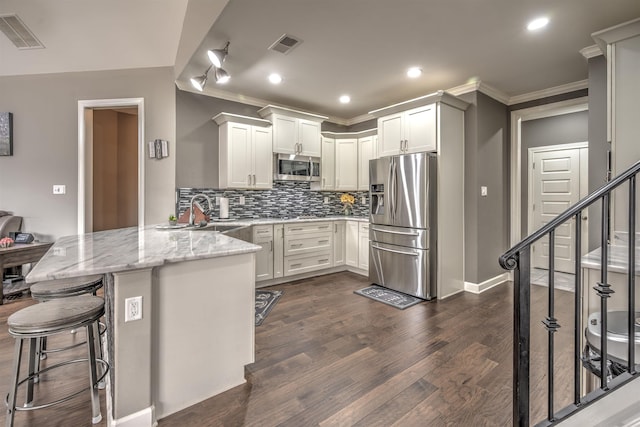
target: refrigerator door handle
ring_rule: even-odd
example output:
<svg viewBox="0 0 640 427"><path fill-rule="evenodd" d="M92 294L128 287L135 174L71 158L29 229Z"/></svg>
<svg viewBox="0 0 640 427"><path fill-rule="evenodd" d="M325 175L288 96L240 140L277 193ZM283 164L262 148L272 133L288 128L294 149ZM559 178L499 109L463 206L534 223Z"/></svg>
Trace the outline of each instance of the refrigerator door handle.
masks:
<svg viewBox="0 0 640 427"><path fill-rule="evenodd" d="M413 236L419 236L419 234L414 232L403 232L387 230L372 227L371 230L374 231L392 234L402 235Z"/></svg>
<svg viewBox="0 0 640 427"><path fill-rule="evenodd" d="M372 244L371 243L371 248L379 250L398 254L410 256L420 256L420 254L412 252L408 252L396 250L385 248Z"/></svg>
<svg viewBox="0 0 640 427"><path fill-rule="evenodd" d="M394 208L395 197L394 190L394 180L395 176L394 171L395 162L393 157L392 159L391 157L389 167L389 177L388 181L389 183L389 196L387 201L389 205L389 213L393 222L394 216L393 218Z"/></svg>

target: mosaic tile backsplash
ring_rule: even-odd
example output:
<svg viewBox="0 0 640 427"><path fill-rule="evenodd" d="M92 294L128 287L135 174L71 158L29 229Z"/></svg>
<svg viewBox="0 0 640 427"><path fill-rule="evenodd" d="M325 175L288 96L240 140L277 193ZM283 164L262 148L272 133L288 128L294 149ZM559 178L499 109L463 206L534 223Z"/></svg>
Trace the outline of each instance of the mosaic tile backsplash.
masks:
<svg viewBox="0 0 640 427"><path fill-rule="evenodd" d="M178 216L188 208L192 196L202 193L208 196L214 204L217 197L225 197L229 199L229 217L234 218L278 218L285 217L289 218L306 215L326 216L343 214L343 207L339 197L346 192L311 191L309 182L274 182L272 190L233 190L182 188L177 188L177 208ZM353 209L353 216L367 216L369 212L369 195L367 191L348 191L356 200ZM208 212L211 217L219 217L219 207L215 205L212 212ZM240 205L240 196L245 196L245 205ZM328 204L324 203L324 197L328 197ZM206 202L201 204L202 208L206 208ZM366 199L362 205L362 197Z"/></svg>

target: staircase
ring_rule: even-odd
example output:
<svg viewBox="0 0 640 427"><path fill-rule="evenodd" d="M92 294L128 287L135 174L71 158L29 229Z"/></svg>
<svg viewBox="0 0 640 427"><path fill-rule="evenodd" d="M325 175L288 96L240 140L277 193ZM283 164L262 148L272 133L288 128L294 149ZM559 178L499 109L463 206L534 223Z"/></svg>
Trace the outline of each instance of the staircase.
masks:
<svg viewBox="0 0 640 427"><path fill-rule="evenodd" d="M627 426L640 425L640 383L637 379L640 366L635 364L636 294L636 273L635 262L628 262L627 282L625 287L618 286L615 290L608 282L611 202L613 191L626 184L626 188L616 191L615 197L628 197L628 242L626 246L627 260L636 260L636 180L640 167L638 162L602 187L589 195L501 255L499 261L503 268L514 271L513 386L513 426L528 426L532 423L541 426L559 425L566 426ZM555 384L554 368L557 364L554 335L561 326L556 317L554 278L555 239L557 230L565 224L574 227L575 291L573 308L562 307L563 311L571 308L573 317L573 384ZM540 321L547 332L546 389L546 416L543 420L531 419L531 405L530 374L532 360L530 350L532 321L537 328ZM590 289L591 284L582 284L581 265L581 232L583 211L593 205L599 205L601 211L600 234L600 280ZM608 377L610 370L608 363L613 361L607 350L607 302L615 292L623 293L628 301L626 309L627 353L624 361L617 360L617 372ZM549 282L547 304L547 316L543 319L531 319L531 287L530 278L532 245L542 239L548 239L548 258ZM583 358L585 326L583 294L592 291L596 292L599 302L600 324L597 367L590 365L591 372L597 372L599 385L591 390L585 379L593 374L587 372L587 364ZM572 390L572 404L556 409L554 395L557 390L567 386Z"/></svg>

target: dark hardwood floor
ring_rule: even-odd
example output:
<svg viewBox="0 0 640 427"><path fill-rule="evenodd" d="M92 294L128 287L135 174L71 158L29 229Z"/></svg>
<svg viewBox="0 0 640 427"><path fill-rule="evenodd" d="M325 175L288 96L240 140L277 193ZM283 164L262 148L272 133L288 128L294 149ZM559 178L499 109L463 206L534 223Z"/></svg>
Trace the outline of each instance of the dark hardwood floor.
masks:
<svg viewBox="0 0 640 427"><path fill-rule="evenodd" d="M159 427L186 426L500 426L511 425L512 375L512 285L504 284L478 295L462 293L442 301L425 302L404 310L399 310L354 294L356 290L369 285L367 278L345 272L274 286L285 293L261 326L256 327L256 362L246 367L246 383L159 421ZM532 290L532 419L539 422L546 414L546 372L542 361L546 360L546 332L540 322L546 314L547 288L534 286ZM45 410L16 414L16 426L90 426L90 407L87 393L64 404ZM563 343L571 341L572 324L560 308L556 314L563 327L556 334L557 357L556 364L556 404L558 408L569 403L572 372L564 367L571 361L571 348ZM9 314L33 302L25 299L0 306L0 372L3 392L8 390L13 353L13 339L7 334L6 319ZM85 383L85 369L73 367L68 372L54 373L38 387L58 393ZM556 294L557 307L571 306L573 294L559 290ZM55 339L62 341L75 339L66 335ZM104 392L100 392L105 417ZM0 424L6 420L2 414Z"/></svg>

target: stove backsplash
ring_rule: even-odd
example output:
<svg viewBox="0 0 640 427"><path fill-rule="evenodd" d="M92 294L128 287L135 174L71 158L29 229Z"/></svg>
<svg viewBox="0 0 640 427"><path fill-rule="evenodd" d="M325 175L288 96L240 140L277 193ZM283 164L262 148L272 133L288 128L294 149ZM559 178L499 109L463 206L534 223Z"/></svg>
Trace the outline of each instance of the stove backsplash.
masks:
<svg viewBox="0 0 640 427"><path fill-rule="evenodd" d="M216 197L225 197L229 199L229 217L234 218L295 217L305 215L327 216L343 214L343 205L340 201L340 196L345 193L353 195L356 200L353 206L353 216L369 216L369 191L349 191L345 192L323 191L310 191L310 182L274 182L272 190L230 190L183 188L177 188L177 198L178 202L176 208L178 216L186 210L193 195L201 193L209 196L214 204ZM220 208L216 204L209 216L218 217ZM241 206L239 198L245 196L245 204ZM205 208L206 202L200 202L201 207ZM328 204L324 203L324 197L328 197ZM366 199L362 205L362 197Z"/></svg>

